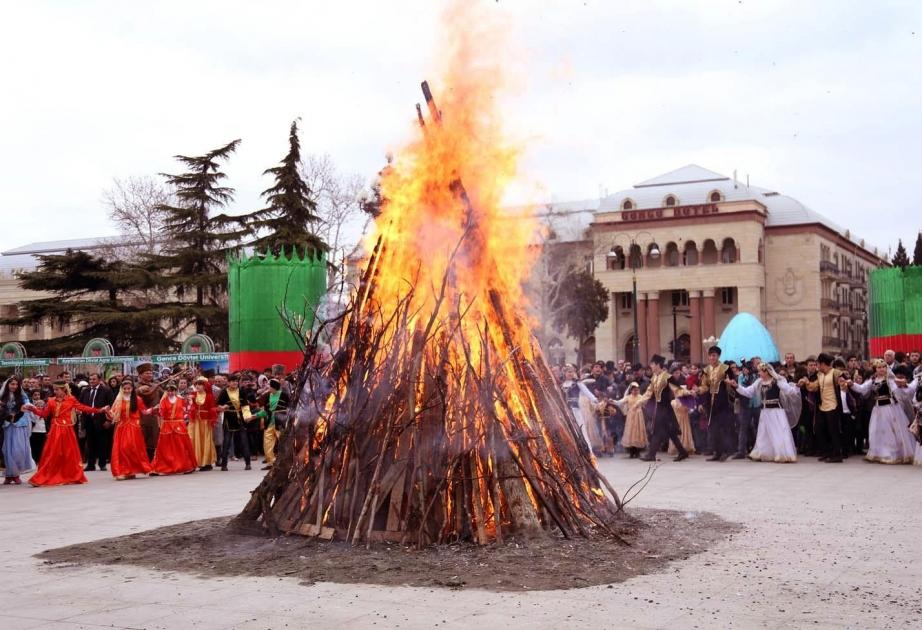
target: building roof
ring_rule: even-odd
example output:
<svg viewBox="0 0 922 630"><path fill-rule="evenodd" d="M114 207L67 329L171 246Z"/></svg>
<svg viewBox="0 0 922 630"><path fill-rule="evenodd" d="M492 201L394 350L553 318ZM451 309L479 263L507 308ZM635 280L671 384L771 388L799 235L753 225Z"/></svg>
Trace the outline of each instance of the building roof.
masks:
<svg viewBox="0 0 922 630"><path fill-rule="evenodd" d="M679 183L688 183L712 181L723 181L728 179L728 177L693 164L691 164L634 185L635 188L669 185Z"/></svg>
<svg viewBox="0 0 922 630"><path fill-rule="evenodd" d="M767 227L795 225L821 224L868 251L872 251L874 247L865 245L848 231L821 214L812 210L796 199L773 190L755 186L749 186L735 179L695 165L691 164L663 174L607 196L600 201L599 210L603 212L619 212L625 200L631 199L634 209L651 209L665 207L665 197L672 194L676 199L676 205L692 205L709 203L711 194L716 191L720 193L723 201L735 201L754 200L766 207L766 223Z"/></svg>
<svg viewBox="0 0 922 630"><path fill-rule="evenodd" d="M122 239L117 236L110 236L106 237L94 237L53 241L45 241L32 243L2 252L0 252L0 256L7 256L23 254L46 254L63 253L69 249L82 251L96 249L109 245Z"/></svg>
<svg viewBox="0 0 922 630"><path fill-rule="evenodd" d="M31 271L37 269L39 262L37 256L51 254L63 254L68 250L83 251L94 250L115 244L130 245L122 237L114 236L106 237L92 237L86 238L36 242L11 249L0 253L0 277L13 275L23 271Z"/></svg>

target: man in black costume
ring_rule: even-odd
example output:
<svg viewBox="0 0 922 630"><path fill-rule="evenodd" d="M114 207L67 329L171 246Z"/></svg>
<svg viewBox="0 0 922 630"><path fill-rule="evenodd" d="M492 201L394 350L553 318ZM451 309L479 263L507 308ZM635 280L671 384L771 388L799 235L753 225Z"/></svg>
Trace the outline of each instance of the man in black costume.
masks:
<svg viewBox="0 0 922 630"><path fill-rule="evenodd" d="M720 361L722 350L717 346L712 346L708 351L708 364L703 370L698 392L706 395L706 412L708 419L708 435L712 456L706 461L724 461L736 451L736 441L734 437L734 409L730 394L731 388L728 384L728 365Z"/></svg>
<svg viewBox="0 0 922 630"><path fill-rule="evenodd" d="M641 400L645 401L651 398L655 399L655 405L653 419L653 430L647 453L639 459L646 461L655 461L657 452L663 447L667 440L671 440L676 447L678 454L673 461L681 461L689 457L679 438L678 422L671 403L675 397L674 387L677 390L682 387L682 383L674 382L663 368L666 359L659 355L652 355L650 364L653 374L650 384Z"/></svg>

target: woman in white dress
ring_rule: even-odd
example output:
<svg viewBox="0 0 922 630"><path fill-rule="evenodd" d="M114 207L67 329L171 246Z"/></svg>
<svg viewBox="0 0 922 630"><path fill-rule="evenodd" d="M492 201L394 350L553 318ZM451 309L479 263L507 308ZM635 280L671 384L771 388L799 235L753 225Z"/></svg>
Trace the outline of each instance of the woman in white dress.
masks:
<svg viewBox="0 0 922 630"><path fill-rule="evenodd" d="M790 413L796 421L799 417L800 392L798 388L776 373L770 364L762 362L758 367L759 378L747 386L732 383L738 394L747 398L751 398L758 393L761 400L761 409L755 444L748 457L755 461L783 463L797 462L796 449L791 430Z"/></svg>
<svg viewBox="0 0 922 630"><path fill-rule="evenodd" d="M865 457L867 461L889 464L912 464L915 444L913 436L909 430L909 423L898 396L910 396L914 394L918 381L908 387L900 388L892 372L882 359L876 359L872 364L875 370L875 375L860 385L848 380L848 386L856 393L864 397L872 397L874 404L870 419L868 437L868 451Z"/></svg>

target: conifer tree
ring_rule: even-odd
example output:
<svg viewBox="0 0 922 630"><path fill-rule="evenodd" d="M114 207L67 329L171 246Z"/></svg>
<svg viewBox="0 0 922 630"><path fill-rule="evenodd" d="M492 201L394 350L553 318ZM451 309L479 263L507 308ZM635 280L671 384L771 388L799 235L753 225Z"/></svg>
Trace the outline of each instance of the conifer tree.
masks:
<svg viewBox="0 0 922 630"><path fill-rule="evenodd" d="M250 227L258 237L250 243L257 252L266 251L278 254L284 250L314 254L328 251L328 245L313 231L320 220L312 191L300 174L301 156L297 119L290 126L288 152L278 165L264 171L263 175L272 175L275 179L275 184L261 193L268 203L267 207L247 215Z"/></svg>
<svg viewBox="0 0 922 630"><path fill-rule="evenodd" d="M909 266L910 262L906 251L900 238L895 255L893 256L892 263L894 267L898 267L903 269Z"/></svg>
<svg viewBox="0 0 922 630"><path fill-rule="evenodd" d="M921 230L917 236L915 245L914 250L912 261L912 266L922 266L922 232Z"/></svg>
<svg viewBox="0 0 922 630"><path fill-rule="evenodd" d="M209 334L220 346L225 345L227 334L226 290L227 286L226 265L227 256L249 232L245 217L235 217L217 213L233 201L234 189L221 185L226 176L220 169L220 164L232 154L240 143L239 139L199 156L174 156L188 171L177 175L161 173L175 192L175 205L161 204L156 208L164 213L165 249L148 257L150 268L149 283L167 290L171 297L156 306L174 325L193 324L196 332Z"/></svg>
<svg viewBox="0 0 922 630"><path fill-rule="evenodd" d="M63 254L40 256L37 269L19 274L19 286L24 290L51 293L51 297L24 301L18 304L19 316L1 321L3 325L20 326L49 323L62 334L50 339L25 342L31 356L50 356L79 354L89 339L100 337L110 340L119 352L130 354L150 352L164 352L172 346L169 333L161 325L161 312L156 309L134 305L130 299L132 289L137 286L138 274L131 266L121 261L111 260L83 251L68 250ZM76 323L78 330L71 333L63 333L64 324Z"/></svg>

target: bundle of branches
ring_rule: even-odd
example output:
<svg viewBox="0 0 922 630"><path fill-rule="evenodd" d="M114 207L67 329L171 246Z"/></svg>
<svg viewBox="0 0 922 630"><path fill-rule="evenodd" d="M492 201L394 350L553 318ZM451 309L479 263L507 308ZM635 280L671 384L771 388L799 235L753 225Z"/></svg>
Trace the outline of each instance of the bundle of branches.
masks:
<svg viewBox="0 0 922 630"><path fill-rule="evenodd" d="M373 249L350 307L338 320L322 323L309 341L299 383L300 394L274 467L253 494L237 523L259 523L272 534L289 533L368 544L385 540L420 546L458 541L489 542L557 534L567 537L602 533L614 536L611 525L622 502L600 472L526 322L506 305L501 289L489 285L472 294L459 289L472 257L483 248L484 237L460 178L449 184L453 198L466 209L466 223L436 287L420 282L419 270L395 292L391 271L405 262L392 259L400 232L384 232ZM314 352L321 337L333 328L338 331L337 353L327 365L320 365ZM435 121L439 114L424 83L424 91Z"/></svg>

